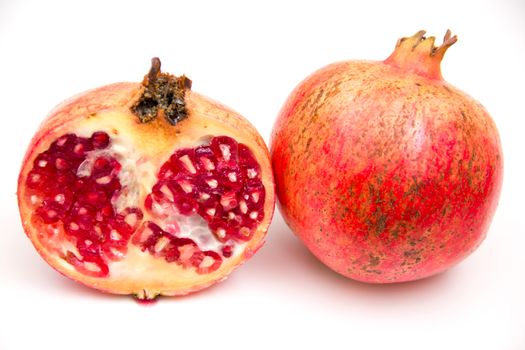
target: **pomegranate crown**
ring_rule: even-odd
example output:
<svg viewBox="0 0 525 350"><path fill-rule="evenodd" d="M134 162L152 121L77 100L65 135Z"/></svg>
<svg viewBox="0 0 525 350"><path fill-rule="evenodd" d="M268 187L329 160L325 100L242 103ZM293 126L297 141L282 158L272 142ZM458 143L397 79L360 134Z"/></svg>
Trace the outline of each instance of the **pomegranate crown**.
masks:
<svg viewBox="0 0 525 350"><path fill-rule="evenodd" d="M384 62L387 64L413 72L431 79L442 79L440 65L442 59L447 49L457 41L457 36L452 36L449 29L444 36L443 43L439 46L435 46L435 37L431 36L427 38L424 36L427 31L421 30L411 37L400 38L397 43L394 51Z"/></svg>
<svg viewBox="0 0 525 350"><path fill-rule="evenodd" d="M155 57L151 61L151 67L149 72L144 78L142 83L143 91L139 99L131 108L132 112L139 118L140 122L145 123L149 122L161 115L172 125L176 125L178 122L187 117L187 112L184 99L186 91L191 89L192 81L185 76L177 77L170 74L161 72L161 62L159 58Z"/></svg>

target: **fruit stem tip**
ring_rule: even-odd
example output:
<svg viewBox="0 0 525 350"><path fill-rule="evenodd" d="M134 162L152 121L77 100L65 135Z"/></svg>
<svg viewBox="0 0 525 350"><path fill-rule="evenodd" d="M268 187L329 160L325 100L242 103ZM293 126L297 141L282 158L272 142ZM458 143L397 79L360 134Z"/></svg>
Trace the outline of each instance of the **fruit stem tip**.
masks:
<svg viewBox="0 0 525 350"><path fill-rule="evenodd" d="M180 121L187 117L187 112L185 104L185 95L186 91L191 89L192 81L184 75L180 77L176 77L170 74L161 72L161 60L157 57L153 57L151 61L151 67L148 73L144 78L142 83L143 87L143 91L137 102L131 107L131 111L136 115L141 123L147 123L157 118L158 115L163 115L171 125L175 125Z"/></svg>
<svg viewBox="0 0 525 350"><path fill-rule="evenodd" d="M154 56L151 60L151 67L149 72L147 76L148 80L147 84L152 83L155 81L161 70L161 62L159 58Z"/></svg>
<svg viewBox="0 0 525 350"><path fill-rule="evenodd" d="M418 73L419 74L434 79L441 79L440 63L447 49L457 41L457 35L452 36L451 31L447 30L442 43L440 46L435 46L435 36L425 37L426 31L421 30L410 37L405 37L398 40L394 51L385 61L385 63Z"/></svg>

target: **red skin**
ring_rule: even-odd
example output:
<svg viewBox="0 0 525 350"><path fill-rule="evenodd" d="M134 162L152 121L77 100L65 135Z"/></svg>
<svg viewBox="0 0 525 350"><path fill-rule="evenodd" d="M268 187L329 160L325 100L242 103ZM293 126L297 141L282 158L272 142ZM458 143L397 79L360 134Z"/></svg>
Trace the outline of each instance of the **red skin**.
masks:
<svg viewBox="0 0 525 350"><path fill-rule="evenodd" d="M477 248L484 238L497 205L503 174L502 150L495 125L483 106L441 79L439 64L444 52L456 39L448 37L432 57L428 53L433 44L433 38L425 39L419 34L400 43L393 55L383 62L351 61L333 64L318 71L301 83L287 100L274 127L271 144L271 153L280 210L291 229L322 262L337 272L352 279L374 283L388 283L415 280L441 272L456 264ZM420 45L410 50L415 43Z"/></svg>

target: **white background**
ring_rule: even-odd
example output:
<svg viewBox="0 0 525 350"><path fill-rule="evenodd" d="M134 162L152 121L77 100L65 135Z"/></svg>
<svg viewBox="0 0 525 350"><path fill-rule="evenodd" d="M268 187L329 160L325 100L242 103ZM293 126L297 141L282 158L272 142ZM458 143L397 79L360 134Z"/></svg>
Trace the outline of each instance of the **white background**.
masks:
<svg viewBox="0 0 525 350"><path fill-rule="evenodd" d="M183 349L191 347L211 349L273 348L400 349L525 349L525 166L525 2L521 0L469 1L322 1L315 3L224 1L148 1L140 5L124 2L97 1L75 2L0 0L0 191L0 349ZM295 85L314 70L334 61L349 59L384 59L390 54L398 38L425 29L440 40L449 27L460 39L447 53L442 66L444 78L483 103L498 124L504 148L505 176L500 204L485 243L464 262L443 275L413 283L394 285L365 285L340 277L316 261L284 224L277 212L265 245L254 258L232 274L228 280L200 293L182 298L163 298L152 306L140 306L130 298L105 295L65 279L44 263L22 232L15 197L18 170L26 146L42 118L61 100L86 89L118 81L140 81L149 67L151 56L161 57L165 71L187 75L194 81L193 89L229 105L247 117L268 141L273 122L283 102Z"/></svg>

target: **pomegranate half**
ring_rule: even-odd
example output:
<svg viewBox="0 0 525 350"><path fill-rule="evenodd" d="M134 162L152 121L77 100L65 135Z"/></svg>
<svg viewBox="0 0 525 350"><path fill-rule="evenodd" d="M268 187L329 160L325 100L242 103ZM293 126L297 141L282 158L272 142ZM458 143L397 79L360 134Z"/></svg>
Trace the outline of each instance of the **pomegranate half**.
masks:
<svg viewBox="0 0 525 350"><path fill-rule="evenodd" d="M287 223L318 259L337 272L352 279L375 283L399 282L420 279L448 269L470 254L484 239L496 207L501 187L503 167L502 152L496 126L487 112L480 104L442 79L440 63L446 51L457 39L448 30L441 47L434 46L434 37L425 38L423 30L413 36L399 40L394 52L384 61L349 61L332 64L314 73L299 84L285 103L274 126L271 143L271 154L280 209Z"/></svg>
<svg viewBox="0 0 525 350"><path fill-rule="evenodd" d="M190 90L192 81L160 72L160 60L153 58L151 70L141 83L118 83L91 90L66 101L54 109L42 124L29 145L20 173L18 184L18 202L24 230L42 257L52 266L66 276L96 289L116 294L133 294L140 299L152 299L159 295L180 295L199 290L223 279L262 245L274 210L274 187L268 151L260 135L244 118L226 107Z"/></svg>

